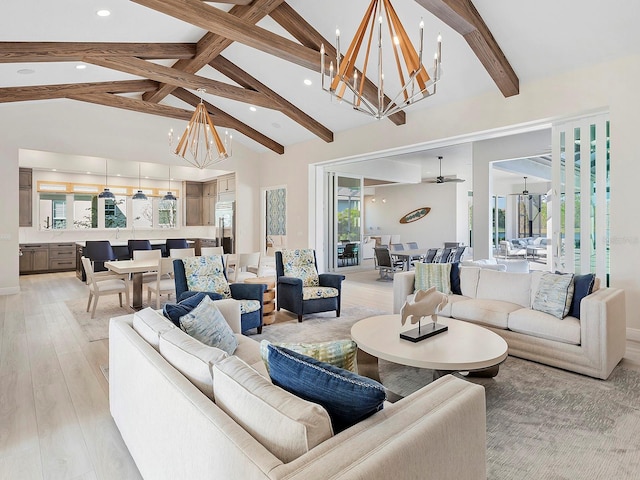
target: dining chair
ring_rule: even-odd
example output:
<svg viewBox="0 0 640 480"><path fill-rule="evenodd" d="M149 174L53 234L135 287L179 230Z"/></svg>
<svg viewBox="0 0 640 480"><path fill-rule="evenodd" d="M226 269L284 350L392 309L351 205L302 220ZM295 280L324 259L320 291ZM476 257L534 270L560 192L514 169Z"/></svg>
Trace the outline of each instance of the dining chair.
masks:
<svg viewBox="0 0 640 480"><path fill-rule="evenodd" d="M257 269L260 261L260 252L254 252L252 253L242 253L237 255L237 262L234 269L233 276L233 283L243 282L248 278L254 278L258 275L247 270L249 266L253 267Z"/></svg>
<svg viewBox="0 0 640 480"><path fill-rule="evenodd" d="M217 247L202 247L201 250L201 255L203 256L218 255L223 255L224 253L224 249L221 245Z"/></svg>
<svg viewBox="0 0 640 480"><path fill-rule="evenodd" d="M155 249L151 250L133 250L133 260L155 260L158 265L157 269L153 271L142 273L142 283L145 284L156 281L157 276L157 272L160 267L160 260L162 259L161 250Z"/></svg>
<svg viewBox="0 0 640 480"><path fill-rule="evenodd" d="M390 246L391 251L403 251L404 249L404 245L401 243L391 243Z"/></svg>
<svg viewBox="0 0 640 480"><path fill-rule="evenodd" d="M185 238L173 239L175 238L167 238L165 245L165 252L166 250L165 256L170 256L170 251L173 249L182 249L189 248L189 244Z"/></svg>
<svg viewBox="0 0 640 480"><path fill-rule="evenodd" d="M432 249L428 249L427 253L423 261L425 263L433 263L436 256L438 252L438 248L430 248Z"/></svg>
<svg viewBox="0 0 640 480"><path fill-rule="evenodd" d="M383 281L389 281L394 278L388 274L392 275L397 271L403 270L403 266L392 260L389 250L385 247L374 247L374 252L379 273L379 278L376 280Z"/></svg>
<svg viewBox="0 0 640 480"><path fill-rule="evenodd" d="M130 303L129 288L129 280L128 275L117 275L112 272L94 272L92 264L90 259L83 256L81 260L87 276L89 291L89 296L86 310L88 313L93 300L93 306L91 312L91 318L94 318L99 297L102 295L119 294L119 299L120 307L123 307L122 297L122 293L125 293L127 308Z"/></svg>
<svg viewBox="0 0 640 480"><path fill-rule="evenodd" d="M169 252L169 256L173 259L179 259L183 258L194 257L195 255L195 248L184 248L180 249L173 249Z"/></svg>
<svg viewBox="0 0 640 480"><path fill-rule="evenodd" d="M133 260L133 252L137 250L151 250L152 248L150 240L146 240L130 239L127 243L128 248L129 252L129 258Z"/></svg>
<svg viewBox="0 0 640 480"><path fill-rule="evenodd" d="M452 250L452 248L443 248L438 262L436 263L449 263L449 258L451 254Z"/></svg>
<svg viewBox="0 0 640 480"><path fill-rule="evenodd" d="M412 264L416 261L420 262L424 262L425 255L416 255L411 257L410 262ZM419 249L417 242L407 242L407 246L408 246L410 250L415 250Z"/></svg>
<svg viewBox="0 0 640 480"><path fill-rule="evenodd" d="M104 261L112 261L118 259L111 245L109 240L87 240L82 255L90 259L94 272L109 271L104 266Z"/></svg>
<svg viewBox="0 0 640 480"><path fill-rule="evenodd" d="M171 299L171 295L175 293L175 281L172 277L173 271L173 258L161 258L159 264L159 268L155 275L155 280L147 284L147 304L151 305L151 296L153 292L156 296L156 309L160 309L161 303L161 296L166 294L168 299Z"/></svg>

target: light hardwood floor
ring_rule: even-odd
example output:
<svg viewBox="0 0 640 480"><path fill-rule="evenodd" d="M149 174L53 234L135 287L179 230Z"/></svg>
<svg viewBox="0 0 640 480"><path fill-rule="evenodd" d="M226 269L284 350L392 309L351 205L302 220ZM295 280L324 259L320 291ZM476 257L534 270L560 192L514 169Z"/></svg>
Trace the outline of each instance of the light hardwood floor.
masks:
<svg viewBox="0 0 640 480"><path fill-rule="evenodd" d="M113 479L124 480L141 478L109 413L108 400L108 385L99 367L108 364L108 340L89 342L69 311L64 301L87 297L87 287L71 273L20 276L21 294L0 297L0 479ZM392 308L392 282L376 282L377 272L348 273L344 286L343 307L361 305L390 312ZM629 341L624 365L640 369L640 345ZM278 321L292 321L285 312L278 312Z"/></svg>

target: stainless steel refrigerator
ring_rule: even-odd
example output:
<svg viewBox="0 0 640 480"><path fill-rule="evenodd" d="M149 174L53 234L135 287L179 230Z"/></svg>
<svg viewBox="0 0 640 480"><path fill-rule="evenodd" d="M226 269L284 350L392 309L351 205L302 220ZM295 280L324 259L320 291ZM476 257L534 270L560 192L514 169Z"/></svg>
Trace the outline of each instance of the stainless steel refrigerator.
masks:
<svg viewBox="0 0 640 480"><path fill-rule="evenodd" d="M235 243L235 225L236 221L235 216L235 201L225 201L223 202L217 202L215 209L216 226L217 228L219 245L222 245L225 253L235 253L234 245Z"/></svg>

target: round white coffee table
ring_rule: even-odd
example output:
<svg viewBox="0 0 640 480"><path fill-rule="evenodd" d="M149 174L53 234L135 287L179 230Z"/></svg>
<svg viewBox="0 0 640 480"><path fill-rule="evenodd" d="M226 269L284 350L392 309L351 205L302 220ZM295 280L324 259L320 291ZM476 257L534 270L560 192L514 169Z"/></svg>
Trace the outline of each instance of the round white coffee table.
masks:
<svg viewBox="0 0 640 480"><path fill-rule="evenodd" d="M351 336L358 346L357 360L359 373L379 381L378 358L403 365L435 370L440 375L453 372L468 372L476 375L493 377L498 374L499 366L508 356L508 346L504 339L492 331L471 323L444 317L438 317L438 324L448 325L448 330L416 343L399 338L400 332L413 329L418 326L408 323L402 326L399 315L383 315L363 319L352 325ZM430 316L422 320L423 327L431 322Z"/></svg>

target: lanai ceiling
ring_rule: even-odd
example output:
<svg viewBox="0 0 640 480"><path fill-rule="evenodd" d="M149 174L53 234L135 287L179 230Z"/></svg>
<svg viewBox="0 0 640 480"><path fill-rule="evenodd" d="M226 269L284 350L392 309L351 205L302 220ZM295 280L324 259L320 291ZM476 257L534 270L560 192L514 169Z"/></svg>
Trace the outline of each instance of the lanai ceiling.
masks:
<svg viewBox="0 0 640 480"><path fill-rule="evenodd" d="M0 21L0 103L23 102L87 102L105 108L132 110L187 122L198 99L195 88L206 87L205 101L216 125L234 130L234 138L255 151L283 152L286 146L316 137L331 143L335 133L378 121L329 100L329 95L320 90L320 42L331 52L336 27L341 28L343 54L368 4L369 0L232 0L225 2L203 2L199 0L66 0L55 2L32 0L3 0ZM518 94L520 85L539 77L638 52L640 39L634 20L640 15L640 1L620 0L613 5L595 0L576 1L450 0L395 0L394 5L411 38L417 41L417 25L422 17L425 23L425 54L429 59L438 33L442 33L444 77L434 96L385 121L401 126L411 121L410 110L457 100L483 92L494 92L506 99ZM97 17L97 10L110 9L110 17ZM392 81L385 79L386 87L393 91Z"/></svg>

